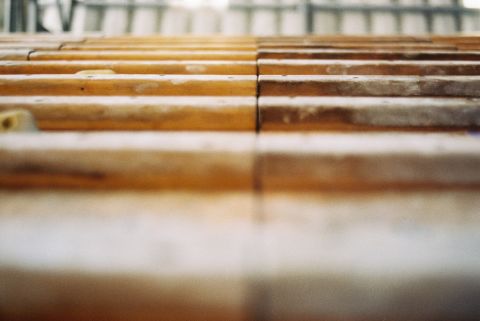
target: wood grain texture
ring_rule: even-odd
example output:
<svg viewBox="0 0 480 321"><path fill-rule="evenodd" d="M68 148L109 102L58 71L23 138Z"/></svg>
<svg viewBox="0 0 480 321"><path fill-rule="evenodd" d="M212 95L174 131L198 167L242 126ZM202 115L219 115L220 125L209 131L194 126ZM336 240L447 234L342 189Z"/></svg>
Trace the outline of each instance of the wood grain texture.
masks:
<svg viewBox="0 0 480 321"><path fill-rule="evenodd" d="M197 95L206 96L256 96L256 76L198 75L0 75L0 95L80 95L84 96L95 95L111 95L115 96L122 95L136 96L147 95L157 95L170 96L174 95L185 96L193 96Z"/></svg>
<svg viewBox="0 0 480 321"><path fill-rule="evenodd" d="M144 51L153 50L177 51L182 50L203 51L208 50L231 51L255 51L258 47L253 44L233 44L191 44L187 43L183 44L168 44L144 43L134 43L125 41L126 42L97 43L91 44L92 43L80 44L66 44L61 47L62 50L78 50L82 51L87 50L91 51L106 50L146 50ZM442 47L446 45L438 45Z"/></svg>
<svg viewBox="0 0 480 321"><path fill-rule="evenodd" d="M185 50L181 51L153 50L149 50L139 51L135 50L111 51L95 51L63 50L58 51L37 51L30 54L29 59L32 60L245 60L252 61L256 60L256 52L244 51L221 51L211 50L197 51Z"/></svg>
<svg viewBox="0 0 480 321"><path fill-rule="evenodd" d="M251 189L253 185L254 134L198 133L141 133L123 132L121 133L48 133L26 134L8 134L0 136L0 186L72 187L79 188L120 188L207 189Z"/></svg>
<svg viewBox="0 0 480 321"><path fill-rule="evenodd" d="M252 97L197 97L193 96L185 97L165 97L139 96L135 97L121 96L91 96L87 97L79 96L4 96L0 101L0 110L20 109L32 112L41 130L237 130L254 131L256 124L256 99Z"/></svg>
<svg viewBox="0 0 480 321"><path fill-rule="evenodd" d="M258 57L261 59L350 59L373 60L378 60L382 59L387 60L480 60L480 52L476 51L452 51L430 50L391 50L341 49L258 49Z"/></svg>
<svg viewBox="0 0 480 321"><path fill-rule="evenodd" d="M379 131L388 130L425 130L436 131L475 129L480 127L480 99L452 98L429 98L365 97L278 97L260 97L259 102L261 126L261 130L283 130L287 131L310 130L336 130L340 131L359 130L375 130Z"/></svg>
<svg viewBox="0 0 480 321"><path fill-rule="evenodd" d="M257 71L256 63L253 61L191 61L187 60L181 61L170 60L160 61L140 61L126 60L100 61L89 60L85 61L27 61L23 62L17 61L0 61L0 74L73 74L85 70L109 69L118 74L196 74L239 75L256 75Z"/></svg>
<svg viewBox="0 0 480 321"><path fill-rule="evenodd" d="M254 204L254 195L232 192L210 193L173 192L83 191L62 190L54 191L2 191L0 195L0 287L2 317L11 320L67 320L85 321L95 319L119 321L136 320L203 320L207 321L248 320L249 298L247 273ZM27 238L36 241L25 243Z"/></svg>
<svg viewBox="0 0 480 321"><path fill-rule="evenodd" d="M469 75L473 76L480 75L480 61L405 61L373 60L332 60L300 59L258 59L259 75L419 75L436 75L440 76L447 75Z"/></svg>
<svg viewBox="0 0 480 321"><path fill-rule="evenodd" d="M428 96L451 97L476 97L480 96L480 76L374 76L328 75L259 75L259 90L260 96L400 96L407 97Z"/></svg>
<svg viewBox="0 0 480 321"><path fill-rule="evenodd" d="M410 188L417 187L456 187L460 186L476 188L480 187L480 173L478 169L480 162L480 140L474 136L438 134L411 134L393 133L371 134L362 133L348 134L264 134L259 139L257 152L261 155L260 163L261 186L266 190L291 189L309 190L374 189L390 187Z"/></svg>

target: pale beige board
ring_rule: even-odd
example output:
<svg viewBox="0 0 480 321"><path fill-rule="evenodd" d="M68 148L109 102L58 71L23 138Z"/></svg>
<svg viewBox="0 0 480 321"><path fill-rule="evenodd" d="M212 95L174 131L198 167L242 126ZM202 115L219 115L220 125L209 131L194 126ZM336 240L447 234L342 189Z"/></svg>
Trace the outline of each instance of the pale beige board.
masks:
<svg viewBox="0 0 480 321"><path fill-rule="evenodd" d="M342 34L353 35L360 35L368 33L367 17L364 13L360 12L345 11L341 15L341 22L340 29ZM357 5L367 4L368 2L364 0L339 0L338 3L345 5Z"/></svg>
<svg viewBox="0 0 480 321"><path fill-rule="evenodd" d="M260 259L266 280L262 279L262 288L268 296L268 301L260 307L268 320L288 321L301 320L412 320L416 321L433 320L475 320L478 316L480 281L480 238L478 232L480 224L478 191L460 190L456 191L382 191L370 193L315 193L311 192L291 193L264 193L262 198L263 232L258 252L262 253Z"/></svg>
<svg viewBox="0 0 480 321"><path fill-rule="evenodd" d="M127 7L118 6L114 6L115 0L106 0L107 4L109 3L113 4L110 6L106 6L102 23L102 31L105 35L109 36L125 34L128 30L129 22L129 13Z"/></svg>
<svg viewBox="0 0 480 321"><path fill-rule="evenodd" d="M156 33L158 28L158 23L159 19L158 10L154 7L143 7L139 6L134 9L131 20L131 33L134 35L147 35ZM150 0L151 1L139 0L135 0L134 4L140 5L143 4L147 4L153 5L158 2Z"/></svg>
<svg viewBox="0 0 480 321"><path fill-rule="evenodd" d="M456 31L455 24L455 20L454 15L450 14L437 13L433 15L432 22L432 32L435 34L454 34ZM441 7L451 7L458 1L448 0L429 0L430 6Z"/></svg>
<svg viewBox="0 0 480 321"><path fill-rule="evenodd" d="M251 22L251 33L254 35L264 36L269 35L274 35L278 33L279 26L278 25L278 18L274 10L268 9L256 9L252 11ZM277 0L252 0L252 3L260 6L263 5L274 5L280 2Z"/></svg>
<svg viewBox="0 0 480 321"><path fill-rule="evenodd" d="M330 35L338 33L338 29L339 25L338 17L335 13L331 12L316 10L313 15L314 19L314 33L318 35L323 34ZM313 0L312 3L315 4L334 5L336 0Z"/></svg>
<svg viewBox="0 0 480 321"><path fill-rule="evenodd" d="M188 27L189 21L189 13L186 9L179 7L172 7L164 10L162 16L160 33L164 35L180 35L187 34L189 31Z"/></svg>
<svg viewBox="0 0 480 321"><path fill-rule="evenodd" d="M416 35L427 34L428 32L427 18L424 13L418 12L411 12L407 13L402 13L400 18L401 24L401 33L408 35ZM423 0L400 0L400 5L409 6L421 6L425 4Z"/></svg>
<svg viewBox="0 0 480 321"><path fill-rule="evenodd" d="M396 34L398 33L397 28L397 24L396 17L394 13L384 12L374 12L371 17L371 29L372 27L371 33L377 35L383 35ZM376 0L374 4L377 5L381 5L385 6L394 5L394 2L391 0Z"/></svg>
<svg viewBox="0 0 480 321"><path fill-rule="evenodd" d="M192 10L191 15L191 24L192 34L205 35L215 34L219 32L219 16L218 11L213 8L209 7L201 7Z"/></svg>
<svg viewBox="0 0 480 321"><path fill-rule="evenodd" d="M254 196L248 193L224 192L198 192L113 191L31 190L14 191L0 190L0 288L2 317L12 320L67 320L86 321L94 319L123 320L204 320L208 321L249 320L249 272L252 225L255 202Z"/></svg>

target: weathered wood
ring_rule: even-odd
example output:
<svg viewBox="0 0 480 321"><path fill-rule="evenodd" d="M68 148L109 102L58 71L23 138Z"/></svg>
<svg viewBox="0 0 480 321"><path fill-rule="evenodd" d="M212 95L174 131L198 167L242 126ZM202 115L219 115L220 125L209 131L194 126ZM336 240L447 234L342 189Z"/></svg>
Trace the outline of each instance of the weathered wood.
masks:
<svg viewBox="0 0 480 321"><path fill-rule="evenodd" d="M416 320L473 320L477 318L480 286L480 262L478 258L480 240L478 236L480 199L477 191L396 191L365 193L314 193L310 192L292 193L263 193L262 200L263 223L262 238L264 247L259 247L266 277L261 281L269 301L259 307L268 320L294 321L299 320Z"/></svg>
<svg viewBox="0 0 480 321"><path fill-rule="evenodd" d="M157 95L170 96L174 95L203 96L256 96L256 76L198 75L0 75L0 95L109 95L113 96L126 95L134 96L143 95Z"/></svg>
<svg viewBox="0 0 480 321"><path fill-rule="evenodd" d="M366 49L377 50L381 49L396 50L456 50L457 46L453 44L427 43L417 42L384 43L368 42L334 42L332 43L321 41L316 42L312 41L307 43L299 42L274 42L262 43L260 46L261 49L305 49L326 48L349 49Z"/></svg>
<svg viewBox="0 0 480 321"><path fill-rule="evenodd" d="M202 51L208 50L231 51L254 51L257 49L256 45L250 44L184 44L154 44L142 43L138 44L129 42L123 42L121 43L93 44L88 43L86 44L67 44L62 46L61 50L80 50L85 51L114 50L118 50L122 51L127 50L145 51L152 50L179 51L185 50ZM440 46L449 46L447 45L437 45Z"/></svg>
<svg viewBox="0 0 480 321"><path fill-rule="evenodd" d="M253 188L254 134L198 133L142 133L122 132L120 133L54 133L12 134L0 135L0 187L19 187L32 186L43 187L108 188L215 189L249 189Z"/></svg>
<svg viewBox="0 0 480 321"><path fill-rule="evenodd" d="M401 96L405 97L424 96L457 97L480 97L480 76L359 76L333 75L309 75L305 76L287 75L261 75L259 78L259 92L260 96Z"/></svg>
<svg viewBox="0 0 480 321"><path fill-rule="evenodd" d="M68 190L46 191L31 190L13 191L1 190L0 195L0 288L2 318L13 320L67 320L86 321L98 318L115 321L140 320L204 320L208 321L249 320L249 282L248 278L249 254L255 196L247 193L230 192L202 193L164 191L160 192L106 191L76 191Z"/></svg>
<svg viewBox="0 0 480 321"><path fill-rule="evenodd" d="M286 130L290 131L307 130L408 130L456 130L480 128L480 99L448 98L433 98L351 97L260 97L259 102L261 130Z"/></svg>
<svg viewBox="0 0 480 321"><path fill-rule="evenodd" d="M321 189L325 190L346 189L373 189L391 187L407 188L418 187L429 188L436 187L480 187L480 140L475 136L446 134L360 134L264 134L259 136L257 152L260 156L258 172L261 178L261 186L266 190L291 189L310 190Z"/></svg>
<svg viewBox="0 0 480 321"><path fill-rule="evenodd" d="M141 61L125 60L127 61L115 60L107 61L103 60L57 61L30 61L26 62L14 61L0 61L0 74L73 74L85 70L109 69L118 74L189 74L234 75L257 75L257 67L255 61L230 61L226 60L220 61L209 60L201 61L192 61L188 60L180 61L171 60L159 61Z"/></svg>
<svg viewBox="0 0 480 321"><path fill-rule="evenodd" d="M32 111L41 130L185 130L255 130L256 122L256 97L159 97L96 96L82 97L76 96L5 96L0 99L0 110L20 109Z"/></svg>
<svg viewBox="0 0 480 321"><path fill-rule="evenodd" d="M114 51L95 51L63 50L58 51L42 51L32 52L29 56L29 60L250 60L248 61L256 60L256 52L244 51L219 51L211 50L197 51L185 50L181 51L155 50L138 51L134 50Z"/></svg>
<svg viewBox="0 0 480 321"><path fill-rule="evenodd" d="M480 61L411 61L399 60L395 61L379 60L327 60L305 59L258 59L259 75L420 75L471 75L473 76L480 75Z"/></svg>
<svg viewBox="0 0 480 321"><path fill-rule="evenodd" d="M356 50L352 49L258 49L258 58L263 59L343 59L388 60L480 60L480 51L454 51L424 50L420 51L414 50L370 50L360 49Z"/></svg>
<svg viewBox="0 0 480 321"><path fill-rule="evenodd" d="M134 43L137 42L143 42L141 43L149 42L158 44L165 43L250 43L255 44L256 38L252 36L223 36L219 35L211 36L202 36L184 35L162 36L140 36L132 37L128 35L123 36L116 36L105 38L101 38L97 37L95 38L87 37L84 43L100 43L115 42L130 41Z"/></svg>
<svg viewBox="0 0 480 321"><path fill-rule="evenodd" d="M28 49L1 49L0 52L0 61L3 60L28 60L29 53L32 51Z"/></svg>

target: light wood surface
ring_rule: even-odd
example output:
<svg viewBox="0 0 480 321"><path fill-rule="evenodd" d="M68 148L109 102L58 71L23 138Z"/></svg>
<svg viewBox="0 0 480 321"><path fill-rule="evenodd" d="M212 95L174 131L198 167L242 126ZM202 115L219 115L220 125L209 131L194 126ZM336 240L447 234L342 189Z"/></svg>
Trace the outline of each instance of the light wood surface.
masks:
<svg viewBox="0 0 480 321"><path fill-rule="evenodd" d="M32 112L41 130L213 130L235 130L254 131L256 124L256 99L252 97L188 97L120 96L5 96L0 101L0 110L22 109Z"/></svg>
<svg viewBox="0 0 480 321"><path fill-rule="evenodd" d="M87 95L109 95L113 96L124 95L134 96L139 95L156 95L169 96L176 95L183 96L187 95L216 96L256 96L256 76L200 75L0 75L0 95Z"/></svg>
<svg viewBox="0 0 480 321"><path fill-rule="evenodd" d="M102 61L89 60L83 61L59 61L53 60L51 61L0 61L0 74L73 74L85 70L109 69L118 74L195 74L240 75L256 75L257 71L257 67L255 61L193 61L187 60L183 61L169 60L157 61L159 60L149 61L120 60Z"/></svg>

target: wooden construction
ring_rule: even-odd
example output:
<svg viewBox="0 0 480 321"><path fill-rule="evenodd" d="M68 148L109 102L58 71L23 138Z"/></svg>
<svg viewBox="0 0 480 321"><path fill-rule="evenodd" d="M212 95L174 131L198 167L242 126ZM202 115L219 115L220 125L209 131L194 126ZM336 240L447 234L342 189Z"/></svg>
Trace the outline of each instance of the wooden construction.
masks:
<svg viewBox="0 0 480 321"><path fill-rule="evenodd" d="M144 36L139 37L0 35L0 267L0 320L29 321L237 320L242 321L382 321L478 321L480 314L480 237L480 197L480 36L331 36L325 35L266 37ZM252 15L256 31L271 33L273 14ZM117 8L118 16L109 11L105 24L112 28L116 16L127 20L126 9ZM359 15L354 14L342 27L353 28ZM385 17L374 11L371 18L374 27ZM33 126L13 126L23 119Z"/></svg>

